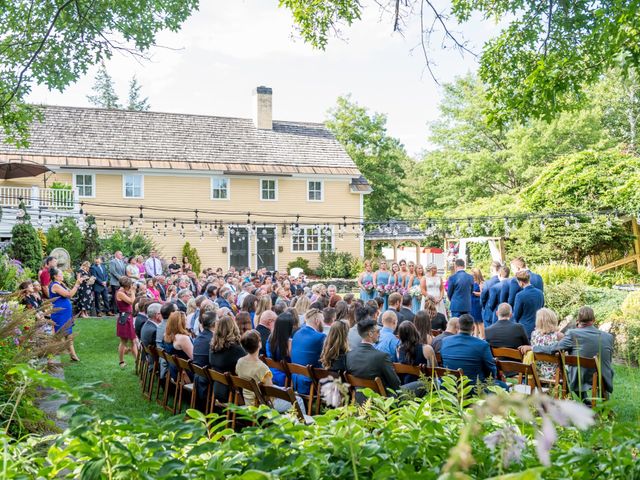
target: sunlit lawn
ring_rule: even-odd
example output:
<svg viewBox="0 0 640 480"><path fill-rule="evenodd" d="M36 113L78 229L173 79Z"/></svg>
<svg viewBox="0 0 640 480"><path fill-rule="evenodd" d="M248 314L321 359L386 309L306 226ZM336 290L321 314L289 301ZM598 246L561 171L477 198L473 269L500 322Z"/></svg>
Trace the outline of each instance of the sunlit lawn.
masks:
<svg viewBox="0 0 640 480"><path fill-rule="evenodd" d="M154 403L150 403L142 397L138 379L134 374L134 360L131 354L126 356L127 366L124 370L119 369L117 352L118 340L115 334L116 327L114 318L78 319L74 331L76 335L76 348L81 363L66 363L65 376L68 383L75 386L93 382L101 382L100 391L112 398L113 402L100 401L97 405L102 412L126 415L130 417L148 416L153 413L163 413L162 409ZM616 364L615 371L613 402L612 406L618 421L625 422L640 422L640 369Z"/></svg>

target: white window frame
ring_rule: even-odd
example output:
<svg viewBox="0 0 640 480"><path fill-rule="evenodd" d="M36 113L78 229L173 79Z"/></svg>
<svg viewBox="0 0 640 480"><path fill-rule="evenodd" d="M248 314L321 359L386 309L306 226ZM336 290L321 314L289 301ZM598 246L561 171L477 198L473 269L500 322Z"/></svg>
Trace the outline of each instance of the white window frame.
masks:
<svg viewBox="0 0 640 480"><path fill-rule="evenodd" d="M122 194L123 198L128 199L144 199L144 175L140 174L122 174ZM140 178L140 196L126 196L126 181L127 177ZM135 190L135 185L134 188Z"/></svg>
<svg viewBox="0 0 640 480"><path fill-rule="evenodd" d="M269 202L278 200L278 179L272 178L261 178L259 181L259 190L260 200ZM263 189L263 182L274 182L274 198L264 198L263 193L266 191L271 191Z"/></svg>
<svg viewBox="0 0 640 480"><path fill-rule="evenodd" d="M307 179L306 182L307 186L306 191L306 198L308 202L323 202L324 200L324 193L325 189L324 186L324 182L323 180L313 179ZM311 182L318 183L320 184L320 199L310 199L310 192L311 194L310 185Z"/></svg>
<svg viewBox="0 0 640 480"><path fill-rule="evenodd" d="M231 178L223 176L212 176L210 183L210 199L216 201L229 201L231 198ZM227 193L225 198L215 198L213 193L214 191L214 182L218 180L224 180L226 183L226 191ZM217 189L220 190L220 188Z"/></svg>
<svg viewBox="0 0 640 480"><path fill-rule="evenodd" d="M323 233L321 231L325 229L325 225L301 225L300 227L301 233L296 236L296 234L292 232L291 237L291 243L290 248L292 253L318 253L322 252L322 246L323 244L322 239ZM317 248L315 249L309 249L309 230L313 229L319 229L318 233ZM330 246L331 251L335 251L335 238L333 226L328 226L329 230L331 231ZM295 242L295 238L300 236L301 234L303 238L303 249L295 249L293 244L301 242Z"/></svg>
<svg viewBox="0 0 640 480"><path fill-rule="evenodd" d="M94 173L74 173L73 175L72 182L73 188L78 190L78 194L79 198L96 198L96 177ZM92 195L85 195L81 194L80 188L77 184L76 180L79 175L91 177L92 185ZM84 184L83 187L87 187Z"/></svg>

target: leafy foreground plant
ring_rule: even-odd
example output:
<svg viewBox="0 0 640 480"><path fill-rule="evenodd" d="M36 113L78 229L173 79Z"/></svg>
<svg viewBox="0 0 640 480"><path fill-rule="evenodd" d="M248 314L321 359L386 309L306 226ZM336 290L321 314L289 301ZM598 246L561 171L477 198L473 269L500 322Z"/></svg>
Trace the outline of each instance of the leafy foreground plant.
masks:
<svg viewBox="0 0 640 480"><path fill-rule="evenodd" d="M614 423L603 423L585 432L555 424L585 427L594 422L591 412L576 403L555 401L547 397L517 397L498 392L473 402L465 396L471 388L448 379L442 388L433 388L423 399L404 399L382 398L365 391L368 398L364 405L337 408L315 418L315 424L306 426L296 422L293 416L281 415L266 407L243 409L241 415L256 424L237 433L228 428L224 418L189 410L186 421L180 416L164 419L157 417L134 419L118 416L102 416L90 407L97 394L90 389L74 390L61 381L23 366L17 366L12 373L63 391L71 400L60 411L70 415L68 429L60 436L28 437L16 443L2 436L3 454L0 470L3 478L162 479L270 479L371 478L434 479L501 478L505 479L568 478L638 478L640 467L633 456L640 446L640 434L634 430L623 430ZM541 465L538 456L541 452L547 466ZM545 414L542 418L533 416L535 412Z"/></svg>

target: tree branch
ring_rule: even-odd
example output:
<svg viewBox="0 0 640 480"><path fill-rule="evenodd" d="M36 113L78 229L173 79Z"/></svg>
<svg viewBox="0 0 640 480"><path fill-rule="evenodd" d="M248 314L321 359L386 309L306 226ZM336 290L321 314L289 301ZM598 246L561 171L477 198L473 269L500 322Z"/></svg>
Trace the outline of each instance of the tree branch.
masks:
<svg viewBox="0 0 640 480"><path fill-rule="evenodd" d="M444 30L445 36L449 38L455 45L460 51L469 53L471 55L475 58L477 58L477 54L472 51L468 49L465 43L459 41L448 28L445 21L445 17L437 10L430 0L422 0L430 7L434 14L436 19L441 25Z"/></svg>

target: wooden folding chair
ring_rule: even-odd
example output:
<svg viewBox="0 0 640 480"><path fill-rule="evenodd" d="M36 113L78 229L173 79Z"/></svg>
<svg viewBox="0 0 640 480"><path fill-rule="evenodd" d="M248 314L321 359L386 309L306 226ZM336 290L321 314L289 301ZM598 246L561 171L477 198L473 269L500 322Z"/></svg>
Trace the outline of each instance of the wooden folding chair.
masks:
<svg viewBox="0 0 640 480"><path fill-rule="evenodd" d="M523 356L519 350L505 347L491 347L492 354L496 359L522 362Z"/></svg>
<svg viewBox="0 0 640 480"><path fill-rule="evenodd" d="M539 371L539 364L543 362L555 365L555 376L551 379L547 379L538 375L539 380L544 389L556 398L562 397L564 389L563 382L563 374L562 376L563 367L560 353L550 354L535 352L533 353L535 368Z"/></svg>
<svg viewBox="0 0 640 480"><path fill-rule="evenodd" d="M258 406L266 403L262 396L261 390L255 381L256 380L250 379L249 380L233 375L228 376L233 392L233 398L232 403L237 406L241 406L246 405L243 389L254 392L254 406ZM231 416L231 428L235 429L236 423L236 411L234 410Z"/></svg>
<svg viewBox="0 0 640 480"><path fill-rule="evenodd" d="M311 371L313 367L309 365L304 366L299 364L291 363L285 363L287 376L291 376L291 384L293 387L293 375L297 375L302 376L310 380L311 382L309 394L303 394L297 391L296 392L304 401L306 406L307 412L311 412L312 408L313 400L316 394L316 386L313 380L313 375Z"/></svg>
<svg viewBox="0 0 640 480"><path fill-rule="evenodd" d="M428 378L434 379L449 376L459 379L463 376L463 372L460 368L455 370L442 367L431 366L425 365L420 365L423 374Z"/></svg>
<svg viewBox="0 0 640 480"><path fill-rule="evenodd" d="M205 368L195 364L191 362L191 367L193 371L194 375L194 390L196 393L196 401L203 401L204 405L204 413L206 414L210 413L209 408L212 393L213 389L213 385L208 376L207 372ZM197 390L197 384L199 381L203 382L207 381L207 387L205 395L205 399L200 399ZM195 407L198 408L198 402Z"/></svg>
<svg viewBox="0 0 640 480"><path fill-rule="evenodd" d="M345 373L345 378L346 382L350 385L351 397L351 401L355 403L357 390L363 388L368 388L379 394L381 396L385 397L387 396L385 387L380 377L376 377L373 380L360 378L347 373Z"/></svg>
<svg viewBox="0 0 640 480"><path fill-rule="evenodd" d="M434 329L432 329L431 332L431 336L434 337L434 338L442 333L442 330Z"/></svg>
<svg viewBox="0 0 640 480"><path fill-rule="evenodd" d="M142 364L144 360L143 350L142 346L143 347L141 343L139 343L137 339L134 339L133 342L137 342L138 346L137 350L137 354L135 360L135 369L134 371L135 375L139 376L141 381L142 379Z"/></svg>
<svg viewBox="0 0 640 480"><path fill-rule="evenodd" d="M592 371L591 387L591 406L595 407L598 399L606 400L608 396L606 391L601 384L601 379L600 362L597 355L591 358L589 357L574 356L565 354L561 354L561 359L563 366L562 370L563 396L568 397L571 386L568 377L567 367L571 367L579 369L587 369Z"/></svg>
<svg viewBox="0 0 640 480"><path fill-rule="evenodd" d="M443 364L441 354L440 352L436 352L435 354L437 363L437 366L442 366Z"/></svg>
<svg viewBox="0 0 640 480"><path fill-rule="evenodd" d="M275 408L271 399L277 398L289 402L294 409L299 420L303 423L307 423L304 413L300 407L296 398L296 395L292 387L287 387L269 386L261 383L259 385L262 396L266 404L272 408Z"/></svg>
<svg viewBox="0 0 640 480"><path fill-rule="evenodd" d="M518 362L510 361L496 360L497 366L498 374L511 373L515 373L519 374L519 378L523 378L525 382L524 384L520 382L513 385L513 390L522 393L533 394L536 389L540 393L543 391L537 373L535 365Z"/></svg>
<svg viewBox="0 0 640 480"><path fill-rule="evenodd" d="M179 368L177 380L177 384L179 392L178 397L177 411L180 412L182 407L182 403L183 393L186 391L190 396L190 401L189 408L195 408L196 394L195 383L189 379L193 376L193 370L191 360L187 360L176 356L175 359Z"/></svg>
<svg viewBox="0 0 640 480"><path fill-rule="evenodd" d="M142 390L144 398L148 399L150 401L152 400L154 389L157 387L159 391L159 383L156 381L159 376L159 357L158 352L155 346L151 345L147 347L143 347L146 357L146 366L143 373Z"/></svg>
<svg viewBox="0 0 640 480"><path fill-rule="evenodd" d="M163 350L159 350L159 354L167 363L167 370L165 376L164 391L161 406L166 410L171 411L174 416L176 412L178 391L177 383L178 382L171 377L170 367L173 366L179 372L179 368L174 356ZM169 391L172 386L174 387L172 407L169 407ZM177 375L176 379L179 378Z"/></svg>
<svg viewBox="0 0 640 480"><path fill-rule="evenodd" d="M266 356L262 355L260 358L269 368L279 370L283 372L286 376L285 386L291 386L291 377L286 367L286 362L282 361L277 361Z"/></svg>
<svg viewBox="0 0 640 480"><path fill-rule="evenodd" d="M422 374L421 366L417 366L405 364L394 362L393 365L395 371L398 376L403 375L412 375L418 377Z"/></svg>
<svg viewBox="0 0 640 480"><path fill-rule="evenodd" d="M231 413L228 409L228 405L233 401L233 390L230 378L229 377L230 373L221 373L210 368L205 370L211 385L211 392L210 401L208 409L209 413L215 412L216 405L217 406L225 411L225 415L229 421L231 418ZM215 383L219 383L227 387L228 391L227 397L224 402L215 398Z"/></svg>
<svg viewBox="0 0 640 480"><path fill-rule="evenodd" d="M311 367L312 379L314 383L316 395L315 398L315 409L313 414L317 415L320 413L321 399L321 388L322 380L329 378L335 379L340 377L340 373L326 369ZM311 415L313 413L310 411L306 412Z"/></svg>

